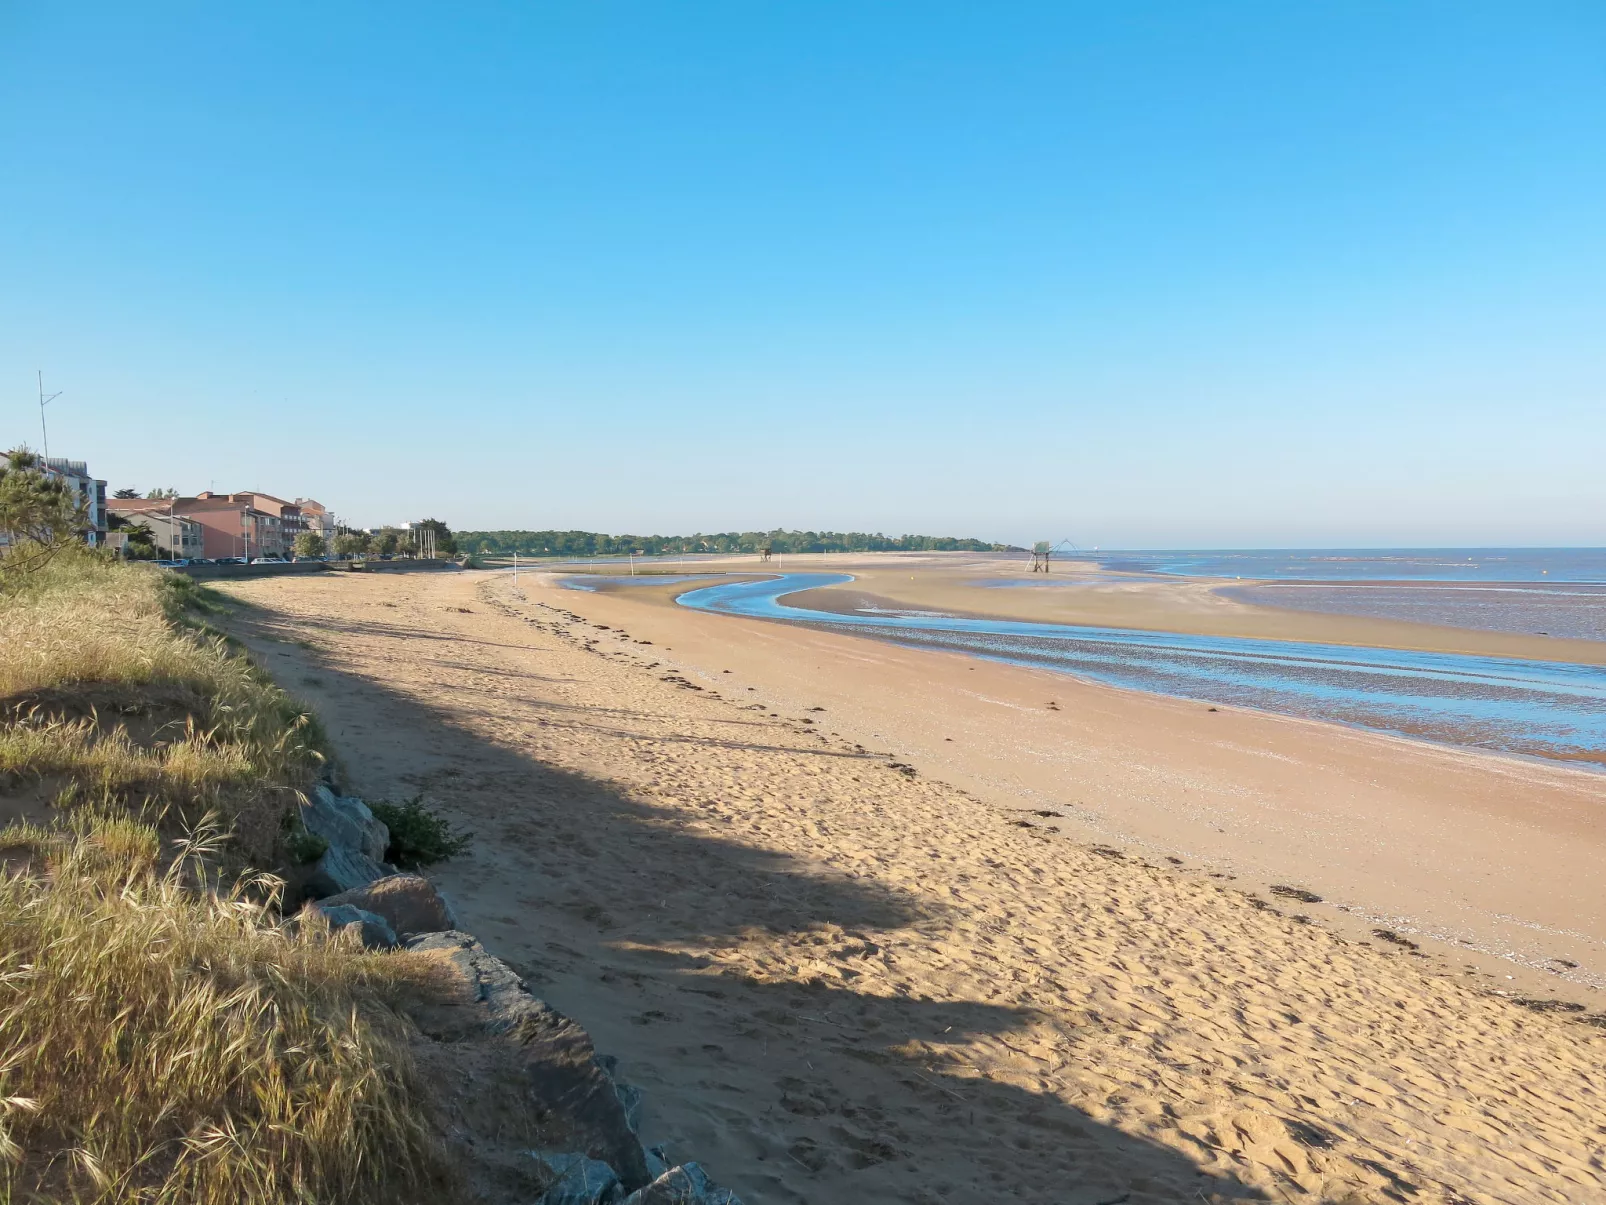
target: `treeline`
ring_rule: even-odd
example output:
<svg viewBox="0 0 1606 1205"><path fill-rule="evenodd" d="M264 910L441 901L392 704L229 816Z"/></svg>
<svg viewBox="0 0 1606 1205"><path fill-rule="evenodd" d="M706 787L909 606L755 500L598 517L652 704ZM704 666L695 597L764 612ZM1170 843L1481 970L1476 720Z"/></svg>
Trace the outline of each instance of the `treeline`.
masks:
<svg viewBox="0 0 1606 1205"><path fill-rule="evenodd" d="M425 519L410 529L388 527L366 530L341 526L327 551L343 558L375 555L412 557L432 554L438 558L458 555L460 536L455 536L445 522L435 519ZM318 556L325 554L322 537L305 538L310 532L297 537L297 555ZM433 533L433 539L420 537L425 530Z"/></svg>
<svg viewBox="0 0 1606 1205"><path fill-rule="evenodd" d="M502 531L458 531L456 538L459 549L483 555L559 556L650 555L708 553L756 553L768 547L778 554L885 551L966 551L989 552L1021 551L1011 546L968 538L805 531L734 532L672 536L613 535L581 531Z"/></svg>

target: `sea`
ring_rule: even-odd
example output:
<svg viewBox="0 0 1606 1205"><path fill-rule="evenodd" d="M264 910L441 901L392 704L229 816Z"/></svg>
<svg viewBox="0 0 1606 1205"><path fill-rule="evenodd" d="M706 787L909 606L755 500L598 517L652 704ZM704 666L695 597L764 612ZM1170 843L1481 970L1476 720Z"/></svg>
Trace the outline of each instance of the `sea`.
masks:
<svg viewBox="0 0 1606 1205"><path fill-rule="evenodd" d="M1293 549L1118 552L1082 555L1099 566L1102 581L1113 575L1204 577L1253 583L1225 588L1222 593L1241 602L1324 613L1373 617L1519 634L1606 641L1606 548L1466 548L1460 549Z"/></svg>
<svg viewBox="0 0 1606 1205"><path fill-rule="evenodd" d="M1307 549L1102 551L1069 553L1064 559L1092 561L1112 572L1285 581L1367 581L1578 583L1606 585L1606 548L1407 548L1399 549Z"/></svg>

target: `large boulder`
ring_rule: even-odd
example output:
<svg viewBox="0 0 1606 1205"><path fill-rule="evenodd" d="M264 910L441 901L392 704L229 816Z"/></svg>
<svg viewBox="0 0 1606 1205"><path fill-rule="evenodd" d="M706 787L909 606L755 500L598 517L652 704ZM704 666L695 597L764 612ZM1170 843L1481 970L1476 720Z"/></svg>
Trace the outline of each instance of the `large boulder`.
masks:
<svg viewBox="0 0 1606 1205"><path fill-rule="evenodd" d="M311 869L303 881L306 894L316 900L355 890L393 873L393 868L371 858L357 850L332 843Z"/></svg>
<svg viewBox="0 0 1606 1205"><path fill-rule="evenodd" d="M730 1190L722 1188L710 1181L699 1165L693 1162L670 1169L645 1186L626 1196L620 1205L741 1205L739 1198Z"/></svg>
<svg viewBox="0 0 1606 1205"><path fill-rule="evenodd" d="M545 1120L547 1142L609 1165L627 1192L646 1185L652 1180L642 1146L631 1128L623 1102L584 1029L531 994L522 979L469 934L453 931L424 934L405 943L407 951L434 962L446 971L443 981L456 983L455 991L415 1010L414 1018L424 1033L440 1042L495 1040L517 1078L523 1102Z"/></svg>
<svg viewBox="0 0 1606 1205"><path fill-rule="evenodd" d="M377 914L403 939L422 934L456 930L459 922L451 906L427 879L415 874L393 874L323 900L324 907L348 905Z"/></svg>
<svg viewBox="0 0 1606 1205"><path fill-rule="evenodd" d="M357 926L360 939L365 947L372 949L393 949L399 944L398 936L384 917L349 904L331 905L328 901L308 906L321 913L327 921L331 930L338 931L350 926Z"/></svg>
<svg viewBox="0 0 1606 1205"><path fill-rule="evenodd" d="M318 784L300 807L300 818L306 830L323 838L332 846L340 846L359 851L376 862L383 862L389 843L389 831L360 798L336 796L326 785Z"/></svg>
<svg viewBox="0 0 1606 1205"><path fill-rule="evenodd" d="M553 1154L533 1152L533 1157L548 1179L548 1186L535 1205L615 1205L625 1194L618 1177L609 1165L579 1153Z"/></svg>

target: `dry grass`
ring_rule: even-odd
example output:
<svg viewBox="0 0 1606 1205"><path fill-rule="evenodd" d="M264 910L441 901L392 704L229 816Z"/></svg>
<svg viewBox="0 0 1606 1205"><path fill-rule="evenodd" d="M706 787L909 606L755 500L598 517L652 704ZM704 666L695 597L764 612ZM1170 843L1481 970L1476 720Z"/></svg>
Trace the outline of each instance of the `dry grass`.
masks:
<svg viewBox="0 0 1606 1205"><path fill-rule="evenodd" d="M214 604L190 580L147 567L113 564L87 554L65 555L0 603L0 699L8 721L0 728L0 775L64 775L95 797L138 808L154 801L173 819L193 823L204 813L223 815L243 850L260 859L271 855L279 821L294 791L313 779L322 761L323 736L316 720L204 624L204 610Z"/></svg>
<svg viewBox="0 0 1606 1205"><path fill-rule="evenodd" d="M139 747L120 724L107 733L92 719L74 721L33 716L8 726L0 736L0 772L69 775L82 790L100 796L125 797L137 792L165 799L199 801L210 797L223 785L247 782L256 769L247 750L239 744L197 740L192 735L154 749Z"/></svg>
<svg viewBox="0 0 1606 1205"><path fill-rule="evenodd" d="M55 823L16 824L0 834L0 851L16 869L0 872L0 1205L20 1200L113 1203L368 1202L451 1199L393 1004L411 959L365 954L352 939L307 926L292 934L276 922L278 880L259 875L227 890L215 882L219 862L272 851L294 790L311 780L322 760L317 722L203 623L210 599L184 578L81 554L64 556L0 602L0 789L55 796ZM235 834L226 859L221 823Z"/></svg>
<svg viewBox="0 0 1606 1205"><path fill-rule="evenodd" d="M201 646L174 640L174 625L188 601L202 599L191 582L146 566L118 564L82 550L62 557L46 571L19 582L0 607L0 697L12 697L43 688L89 682L140 685L167 682L207 684L221 700L237 691L237 672L208 654Z"/></svg>
<svg viewBox="0 0 1606 1205"><path fill-rule="evenodd" d="M207 843L192 840L163 871L157 832L136 820L79 813L66 833L10 834L10 843L44 837L47 868L0 877L0 1158L9 1198L97 1202L392 1201L420 1197L441 1175L397 1022L386 1006L401 984L405 960L363 955L347 935L284 931L256 890L204 891L189 887Z"/></svg>

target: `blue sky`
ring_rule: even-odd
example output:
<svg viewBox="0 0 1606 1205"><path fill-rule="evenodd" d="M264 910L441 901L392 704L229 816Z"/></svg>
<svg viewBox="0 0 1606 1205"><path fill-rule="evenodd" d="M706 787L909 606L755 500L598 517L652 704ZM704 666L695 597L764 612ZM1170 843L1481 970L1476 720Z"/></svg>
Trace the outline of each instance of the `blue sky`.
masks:
<svg viewBox="0 0 1606 1205"><path fill-rule="evenodd" d="M39 442L34 370L64 396L50 408L52 452L83 457L114 485L245 488L315 496L363 524L435 514L460 527L567 527L655 532L784 526L936 532L1120 546L1606 544L1606 4L1548 3L615 3L494 5L0 5L0 257L0 440Z"/></svg>

